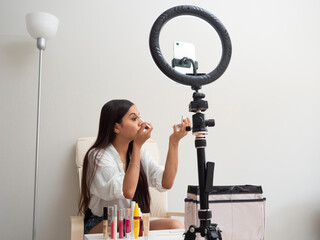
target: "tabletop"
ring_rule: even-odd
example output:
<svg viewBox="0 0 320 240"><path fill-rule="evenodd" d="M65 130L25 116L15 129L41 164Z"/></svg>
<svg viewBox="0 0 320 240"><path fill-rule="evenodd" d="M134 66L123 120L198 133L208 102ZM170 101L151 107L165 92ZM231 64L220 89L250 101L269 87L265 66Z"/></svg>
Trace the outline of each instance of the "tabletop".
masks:
<svg viewBox="0 0 320 240"><path fill-rule="evenodd" d="M182 240L184 239L184 235L183 235L185 231L184 229L174 229L170 230L153 230L149 231L149 240ZM85 234L85 240L97 240L104 239L103 236L103 234ZM144 238L143 237L139 237L138 240L144 240ZM134 240L134 238L131 238L131 240Z"/></svg>

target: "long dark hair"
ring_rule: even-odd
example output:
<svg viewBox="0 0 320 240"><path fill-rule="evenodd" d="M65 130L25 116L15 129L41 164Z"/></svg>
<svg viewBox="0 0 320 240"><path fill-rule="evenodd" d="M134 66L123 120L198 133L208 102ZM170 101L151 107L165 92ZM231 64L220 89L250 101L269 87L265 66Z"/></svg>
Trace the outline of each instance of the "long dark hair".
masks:
<svg viewBox="0 0 320 240"><path fill-rule="evenodd" d="M101 110L98 134L97 138L95 142L85 155L83 163L83 172L81 182L81 192L79 204L79 213L85 215L85 222L91 214L89 207L91 197L90 192L90 187L94 177L97 167L97 161L99 161L99 153L111 144L115 138L114 125L117 123L121 124L123 116L127 113L130 107L135 104L127 100L119 99L121 100L111 100L104 105ZM142 212L150 212L150 197L147 178L141 163L140 164L140 174L135 194L133 198L139 205ZM127 169L130 161L132 151L133 141L131 141L129 145L126 157ZM89 161L90 158L94 161Z"/></svg>

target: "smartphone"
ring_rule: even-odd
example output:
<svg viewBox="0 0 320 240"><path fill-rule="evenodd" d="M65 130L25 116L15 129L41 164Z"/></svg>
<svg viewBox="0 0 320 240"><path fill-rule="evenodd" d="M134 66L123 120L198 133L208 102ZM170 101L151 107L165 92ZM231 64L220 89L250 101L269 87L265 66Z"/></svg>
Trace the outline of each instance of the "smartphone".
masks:
<svg viewBox="0 0 320 240"><path fill-rule="evenodd" d="M173 54L175 59L181 59L184 57L190 58L191 59L195 62L196 61L195 56L195 47L193 43L189 43L185 42L175 41L173 45ZM193 73L193 68L191 64L190 68L187 68L175 66L174 69L180 72L181 73L185 74L189 73Z"/></svg>

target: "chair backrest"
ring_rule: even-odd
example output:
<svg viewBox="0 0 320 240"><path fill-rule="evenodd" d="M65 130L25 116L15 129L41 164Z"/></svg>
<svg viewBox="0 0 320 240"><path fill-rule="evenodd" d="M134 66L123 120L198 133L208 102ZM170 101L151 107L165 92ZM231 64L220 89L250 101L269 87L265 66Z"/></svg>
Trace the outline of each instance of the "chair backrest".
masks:
<svg viewBox="0 0 320 240"><path fill-rule="evenodd" d="M149 188L151 199L151 204L150 209L151 213L151 217L167 217L167 192L160 192L155 189L151 187ZM76 145L76 164L78 169L79 183L79 188L81 191L81 186L82 170L83 162L85 155L88 150L93 144L96 138L97 137L84 137L78 139ZM158 147L156 141L151 139L149 139L145 142L144 146L156 160L159 164L160 161Z"/></svg>

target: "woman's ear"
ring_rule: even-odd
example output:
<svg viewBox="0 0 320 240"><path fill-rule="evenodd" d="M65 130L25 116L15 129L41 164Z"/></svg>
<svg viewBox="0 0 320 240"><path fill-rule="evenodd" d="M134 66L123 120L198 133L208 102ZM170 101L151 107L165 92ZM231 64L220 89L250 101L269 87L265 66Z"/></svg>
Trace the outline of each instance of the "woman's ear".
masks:
<svg viewBox="0 0 320 240"><path fill-rule="evenodd" d="M119 133L120 132L119 127L117 122L114 126L114 131L115 133Z"/></svg>

